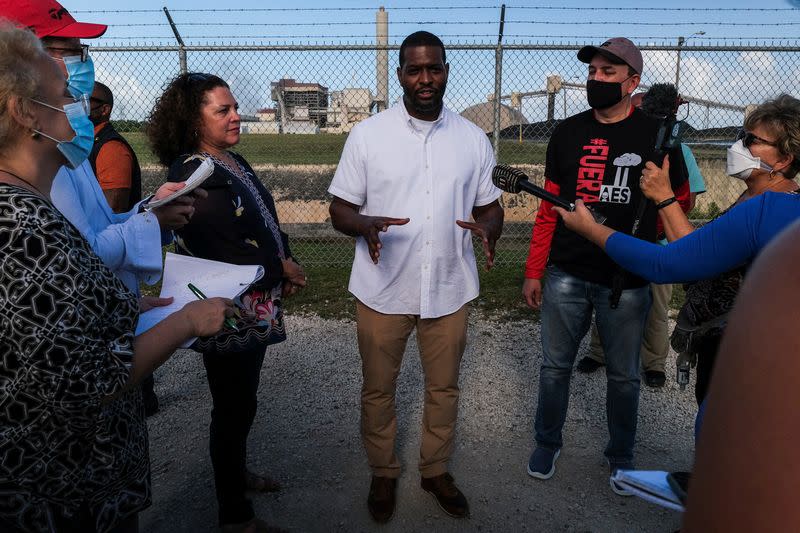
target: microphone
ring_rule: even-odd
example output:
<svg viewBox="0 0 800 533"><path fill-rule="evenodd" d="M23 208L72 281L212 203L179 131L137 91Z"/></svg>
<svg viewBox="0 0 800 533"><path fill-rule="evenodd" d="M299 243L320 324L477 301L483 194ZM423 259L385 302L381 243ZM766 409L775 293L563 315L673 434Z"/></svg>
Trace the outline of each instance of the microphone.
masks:
<svg viewBox="0 0 800 533"><path fill-rule="evenodd" d="M683 100L679 95L675 85L670 83L657 83L652 85L648 91L643 95L640 109L647 114L654 117L662 118L676 114L677 109Z"/></svg>
<svg viewBox="0 0 800 533"><path fill-rule="evenodd" d="M531 183L527 175L519 170L506 165L496 165L492 171L492 180L495 185L502 190L515 194L524 191L550 203L571 212L575 211L575 204L567 201L553 194L545 189ZM587 206L597 222L601 224L605 223L606 217L596 212Z"/></svg>
<svg viewBox="0 0 800 533"><path fill-rule="evenodd" d="M502 190L515 194L524 191L541 199L549 202L568 211L575 211L575 205L570 203L542 188L535 185L530 182L528 176L521 171L506 165L496 165L492 172L492 180L495 185Z"/></svg>

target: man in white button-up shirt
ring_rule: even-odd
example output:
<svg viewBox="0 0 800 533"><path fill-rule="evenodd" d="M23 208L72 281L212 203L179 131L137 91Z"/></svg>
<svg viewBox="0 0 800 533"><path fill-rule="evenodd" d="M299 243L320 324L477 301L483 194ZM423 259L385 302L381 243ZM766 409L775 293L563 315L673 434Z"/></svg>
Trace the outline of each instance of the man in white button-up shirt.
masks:
<svg viewBox="0 0 800 533"><path fill-rule="evenodd" d="M394 450L396 429L395 402L396 381L409 334L416 328L426 386L419 468L422 476L422 488L433 495L446 513L460 517L470 513L467 501L447 471L457 415L459 365L466 343L467 303L478 295L479 284L471 234L481 237L488 269L493 263L495 243L502 231L503 211L498 202L501 192L491 182L491 172L495 163L491 146L483 130L442 105L449 71L442 42L429 32L416 32L405 39L400 50L400 65L397 74L405 96L395 106L357 125L350 134L329 191L334 197L330 210L333 227L344 233L358 238L349 289L357 299L357 327L363 374L362 399L362 436L373 475L367 505L375 521L387 522L394 512L396 483L401 467Z"/></svg>

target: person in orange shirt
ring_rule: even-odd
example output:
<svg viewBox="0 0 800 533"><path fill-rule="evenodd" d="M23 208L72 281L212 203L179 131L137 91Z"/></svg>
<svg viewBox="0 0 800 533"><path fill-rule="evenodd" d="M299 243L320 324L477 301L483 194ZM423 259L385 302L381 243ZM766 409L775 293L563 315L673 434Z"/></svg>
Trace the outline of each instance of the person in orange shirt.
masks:
<svg viewBox="0 0 800 533"><path fill-rule="evenodd" d="M109 121L113 107L113 94L107 86L96 81L90 100L91 108L89 117L94 125L95 140L93 149L89 157L93 169L110 206L115 213L128 212L141 198L141 171L134 151L125 139L117 132Z"/></svg>
<svg viewBox="0 0 800 533"><path fill-rule="evenodd" d="M90 101L91 106L89 116L94 126L95 139L89 160L110 207L116 213L124 213L129 211L142 199L141 184L141 171L135 152L125 139L116 130L110 122L114 102L112 91L105 84L95 81ZM150 416L159 411L159 403L154 387L154 377L152 373L142 381L142 390L146 416Z"/></svg>

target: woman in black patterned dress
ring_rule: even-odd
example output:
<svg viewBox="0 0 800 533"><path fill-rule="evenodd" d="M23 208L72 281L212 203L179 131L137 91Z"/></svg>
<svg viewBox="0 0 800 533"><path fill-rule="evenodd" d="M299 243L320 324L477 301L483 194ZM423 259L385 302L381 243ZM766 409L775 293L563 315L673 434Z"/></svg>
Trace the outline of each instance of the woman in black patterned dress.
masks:
<svg viewBox="0 0 800 533"><path fill-rule="evenodd" d="M0 531L100 532L137 530L137 513L150 504L150 479L147 436L140 390L132 386L168 358L186 338L219 332L225 315L232 313L231 300L216 299L191 303L143 335L133 337L139 310L136 298L97 257L77 230L52 206L49 195L54 175L63 164L77 165L89 154L78 133L93 130L87 115L68 93L65 77L31 32L0 26L0 458Z"/></svg>
<svg viewBox="0 0 800 533"><path fill-rule="evenodd" d="M249 472L246 467L246 441L256 412L259 377L267 345L283 339L281 297L289 296L306 284L304 270L293 260L287 235L280 230L273 198L243 157L228 150L239 142L240 120L238 105L227 84L217 76L201 73L189 73L177 77L167 87L151 113L147 131L152 147L162 164L170 166L168 181L184 181L205 158L214 161L215 172L203 183L209 197L196 201L193 219L177 233L176 248L179 253L237 264L255 264L264 266L265 275L256 287L250 287L240 301L248 316L255 316L263 327L247 330L247 342L232 343L218 339L194 348L203 353L213 404L210 431L210 452L215 478L219 522L225 532L266 532L270 527L255 517L252 505L245 495L246 490L279 491L280 485L268 477Z"/></svg>

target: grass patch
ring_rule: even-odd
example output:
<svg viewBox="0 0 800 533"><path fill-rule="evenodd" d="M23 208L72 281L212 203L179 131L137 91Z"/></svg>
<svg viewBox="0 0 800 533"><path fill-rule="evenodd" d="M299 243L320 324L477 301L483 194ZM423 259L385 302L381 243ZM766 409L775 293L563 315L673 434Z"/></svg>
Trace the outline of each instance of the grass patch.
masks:
<svg viewBox="0 0 800 533"><path fill-rule="evenodd" d="M347 290L351 267L309 266L306 270L308 277L309 287L284 302L287 313L313 314L328 319L355 319L355 299ZM529 319L536 316L524 303L521 296L521 290L523 278L523 270L521 265L504 265L493 268L490 272L480 271L481 291L479 297L471 302L470 307L482 315L498 319L513 320Z"/></svg>
<svg viewBox="0 0 800 533"><path fill-rule="evenodd" d="M314 135L243 134L240 138L240 143L233 149L239 153L252 165L272 164L281 165L304 164L337 164L339 160L346 139L345 135L322 134ZM144 133L140 132L128 132L123 134L136 153L141 165L150 165L159 163L151 151L149 143Z"/></svg>
<svg viewBox="0 0 800 533"><path fill-rule="evenodd" d="M291 135L269 134L245 134L240 136L240 143L233 149L239 153L252 165L274 164L279 165L310 164L338 164L347 136L342 134ZM546 143L528 142L519 143L515 141L503 140L500 144L500 161L509 164L544 164ZM143 132L126 132L122 134L133 148L141 165L152 165L158 163L150 148L149 142Z"/></svg>
<svg viewBox="0 0 800 533"><path fill-rule="evenodd" d="M309 239L296 239L292 241L292 250L302 262L302 257L335 257L340 260L343 246L349 248L347 264L303 263L308 277L309 286L284 302L286 313L313 315L326 319L344 319L353 320L355 316L355 300L348 290L352 257L354 247L352 239L321 240ZM522 298L521 291L524 278L524 261L508 261L499 263L489 272L485 271L479 243L475 243L475 249L479 264L478 269L481 289L478 297L468 305L482 317L500 320L539 320L539 313L529 309ZM527 253L528 239L501 239L498 244L497 254L513 252L520 254ZM685 296L682 285L674 284L670 308L677 310L683 305ZM141 285L142 293L146 295L159 295L161 282L151 286ZM170 246L164 248L164 252L171 250Z"/></svg>

